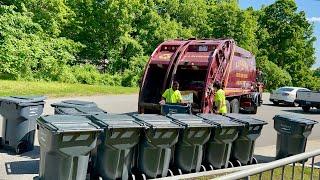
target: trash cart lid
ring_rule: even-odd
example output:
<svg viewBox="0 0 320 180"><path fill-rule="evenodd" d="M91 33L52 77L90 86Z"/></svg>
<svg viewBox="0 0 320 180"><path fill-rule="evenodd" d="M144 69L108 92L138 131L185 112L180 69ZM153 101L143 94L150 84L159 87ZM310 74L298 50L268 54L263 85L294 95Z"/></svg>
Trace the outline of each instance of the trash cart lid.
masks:
<svg viewBox="0 0 320 180"><path fill-rule="evenodd" d="M247 125L264 125L268 124L268 123L262 120L260 120L248 115L239 114L235 113L230 113L225 115L230 118L231 118L231 120L241 123L243 123Z"/></svg>
<svg viewBox="0 0 320 180"><path fill-rule="evenodd" d="M92 115L97 114L106 113L105 111L97 107L77 107L73 108L69 107L60 107L56 109L61 113L58 114L75 115Z"/></svg>
<svg viewBox="0 0 320 180"><path fill-rule="evenodd" d="M188 127L213 127L217 125L210 124L205 122L205 120L197 116L190 114L168 114L167 116L173 120L174 121L175 121L183 126Z"/></svg>
<svg viewBox="0 0 320 180"><path fill-rule="evenodd" d="M38 124L41 124L45 126L50 130L58 133L65 132L80 132L97 131L101 131L100 127L99 127L93 123L90 119L84 116L64 115L49 115L45 116L42 116L37 120Z"/></svg>
<svg viewBox="0 0 320 180"><path fill-rule="evenodd" d="M230 118L225 116L214 114L209 113L207 114L206 114L201 113L196 115L206 120L207 123L218 125L220 127L243 127L244 125L231 120Z"/></svg>
<svg viewBox="0 0 320 180"><path fill-rule="evenodd" d="M51 104L52 107L97 107L96 103L90 101L86 101L72 100L66 100L56 103Z"/></svg>
<svg viewBox="0 0 320 180"><path fill-rule="evenodd" d="M302 116L301 116L294 114L295 115L291 114L280 114L282 115L277 115L272 119L277 120L282 120L294 122L301 124L310 125L316 124L319 122L309 119L307 119Z"/></svg>
<svg viewBox="0 0 320 180"><path fill-rule="evenodd" d="M101 127L106 128L110 128L108 129L115 128L141 128L144 126L132 117L128 115L124 114L100 114L98 115L92 115L90 118L90 119Z"/></svg>
<svg viewBox="0 0 320 180"><path fill-rule="evenodd" d="M19 105L24 105L26 106L32 104L44 104L44 100L47 98L44 96L9 96L7 97L0 97L0 101L7 101L15 103Z"/></svg>
<svg viewBox="0 0 320 180"><path fill-rule="evenodd" d="M63 100L65 101L61 101L64 103L77 105L84 106L96 106L96 103L90 101L86 101L74 100Z"/></svg>
<svg viewBox="0 0 320 180"><path fill-rule="evenodd" d="M133 117L137 119L137 120L141 122L147 127L155 129L158 128L181 128L183 127L179 125L174 122L169 118L165 116L154 114L134 114Z"/></svg>

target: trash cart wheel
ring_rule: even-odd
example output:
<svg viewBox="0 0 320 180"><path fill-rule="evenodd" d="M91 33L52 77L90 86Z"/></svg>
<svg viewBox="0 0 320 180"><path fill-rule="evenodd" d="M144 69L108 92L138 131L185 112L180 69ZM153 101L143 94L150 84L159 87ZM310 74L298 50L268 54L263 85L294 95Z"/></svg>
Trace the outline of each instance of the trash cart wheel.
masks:
<svg viewBox="0 0 320 180"><path fill-rule="evenodd" d="M183 174L181 169L178 169L179 176L180 175L182 175Z"/></svg>
<svg viewBox="0 0 320 180"><path fill-rule="evenodd" d="M258 164L258 160L254 157L252 157L252 163L250 164Z"/></svg>
<svg viewBox="0 0 320 180"><path fill-rule="evenodd" d="M200 172L202 172L206 171L206 169L204 165L201 165L200 170Z"/></svg>
<svg viewBox="0 0 320 180"><path fill-rule="evenodd" d="M239 167L242 166L240 161L238 160L236 160L234 164L235 167Z"/></svg>
<svg viewBox="0 0 320 180"><path fill-rule="evenodd" d="M230 161L228 161L228 165L227 168L233 168L234 166L232 162Z"/></svg>
<svg viewBox="0 0 320 180"><path fill-rule="evenodd" d="M145 174L141 174L143 180L147 180L147 178Z"/></svg>
<svg viewBox="0 0 320 180"><path fill-rule="evenodd" d="M134 174L131 174L131 178L132 180L136 180L136 179Z"/></svg>
<svg viewBox="0 0 320 180"><path fill-rule="evenodd" d="M17 145L16 152L17 154L21 154L27 150L27 142L23 141L21 142Z"/></svg>
<svg viewBox="0 0 320 180"><path fill-rule="evenodd" d="M210 164L209 166L210 170L214 170L214 167Z"/></svg>
<svg viewBox="0 0 320 180"><path fill-rule="evenodd" d="M173 172L169 169L168 170L167 176L174 176Z"/></svg>
<svg viewBox="0 0 320 180"><path fill-rule="evenodd" d="M311 107L309 106L302 106L302 108L304 112L308 112L309 111Z"/></svg>

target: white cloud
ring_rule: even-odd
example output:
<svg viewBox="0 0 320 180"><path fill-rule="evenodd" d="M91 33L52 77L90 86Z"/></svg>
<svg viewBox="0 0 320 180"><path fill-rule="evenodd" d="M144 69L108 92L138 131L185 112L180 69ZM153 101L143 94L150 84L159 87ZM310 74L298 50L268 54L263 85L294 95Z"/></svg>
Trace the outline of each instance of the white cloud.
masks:
<svg viewBox="0 0 320 180"><path fill-rule="evenodd" d="M320 17L310 17L312 18L308 18L306 19L310 22L320 22Z"/></svg>

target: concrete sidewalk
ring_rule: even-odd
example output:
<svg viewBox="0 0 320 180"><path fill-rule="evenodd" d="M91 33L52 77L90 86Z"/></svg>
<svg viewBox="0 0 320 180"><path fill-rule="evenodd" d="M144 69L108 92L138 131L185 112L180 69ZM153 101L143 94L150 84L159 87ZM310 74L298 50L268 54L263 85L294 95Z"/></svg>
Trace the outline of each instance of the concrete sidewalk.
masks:
<svg viewBox="0 0 320 180"><path fill-rule="evenodd" d="M276 152L276 145L270 145L272 146L257 147L255 148L254 155L258 161L260 163L273 161L275 160ZM306 152L314 151L315 150L320 149L320 140L309 140L308 142L307 140ZM320 156L319 156L315 158L315 164L318 166L320 166ZM307 163L307 164L311 164L311 159L309 159Z"/></svg>

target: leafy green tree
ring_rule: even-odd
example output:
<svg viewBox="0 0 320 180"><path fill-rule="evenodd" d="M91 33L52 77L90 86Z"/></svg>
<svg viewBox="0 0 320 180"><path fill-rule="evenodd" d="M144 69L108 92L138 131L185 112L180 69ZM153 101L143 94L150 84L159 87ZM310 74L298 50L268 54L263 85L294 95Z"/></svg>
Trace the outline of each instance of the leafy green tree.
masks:
<svg viewBox="0 0 320 180"><path fill-rule="evenodd" d="M4 0L3 2L7 5L14 5L18 10L20 12L28 11L33 13L32 17L33 21L41 25L42 29L49 34L53 36L59 36L61 32L61 31L69 22L73 15L73 13L69 7L65 4L66 0L40 0L42 1L36 0Z"/></svg>
<svg viewBox="0 0 320 180"><path fill-rule="evenodd" d="M156 4L159 10L158 11L160 15L166 18L166 15L168 15L173 19L182 25L183 27L188 28L193 31L193 32L192 36L197 37L198 33L202 31L206 26L207 28L208 14L208 1L206 0L172 0L168 1L159 1L161 2Z"/></svg>
<svg viewBox="0 0 320 180"><path fill-rule="evenodd" d="M314 76L320 78L320 67L318 67L318 68L314 70Z"/></svg>
<svg viewBox="0 0 320 180"><path fill-rule="evenodd" d="M139 43L129 35L133 31L132 22L140 13L140 9L142 5L138 0L101 1L89 0L85 1L68 1L68 5L75 14L75 16L69 25L64 30L63 35L83 44L87 46L79 54L81 59L88 60L93 63L99 63L99 61L105 59L109 60L113 68L111 71L121 71L128 66L126 61L135 55L142 54L143 51ZM122 68L119 69L119 61L122 61L125 60L126 65ZM121 56L122 60L117 59Z"/></svg>
<svg viewBox="0 0 320 180"><path fill-rule="evenodd" d="M265 86L265 88L269 90L273 90L279 87L284 86L288 86L292 84L292 79L289 73L279 67L274 63L265 59L261 61L260 60L259 67L263 73L263 78Z"/></svg>
<svg viewBox="0 0 320 180"><path fill-rule="evenodd" d="M269 60L276 64L281 68L287 71L291 76L293 85L298 86L305 86L304 77L308 77L311 75L309 70L315 62L315 51L313 45L315 38L313 35L313 27L307 20L304 12L298 12L296 4L294 0L278 0L274 3L264 8L259 19L260 28L263 35L259 42L259 49L265 50Z"/></svg>
<svg viewBox="0 0 320 180"><path fill-rule="evenodd" d="M208 12L208 22L206 28L201 33L200 31L198 36L208 38L208 37L223 38L231 38L235 39L238 43L238 45L256 54L257 52L257 47L256 32L258 28L257 19L253 9L241 10L237 2L235 0L230 2L221 2L210 4Z"/></svg>
<svg viewBox="0 0 320 180"><path fill-rule="evenodd" d="M181 38L187 38L192 37L192 32L190 29L183 27L181 23L179 23L174 19L173 19L167 14L161 15L156 11L157 5L152 1L148 1L148 5L143 7L141 15L136 18L133 24L134 32L132 32L132 36L139 41L142 46L144 50L145 54L149 56L159 44L166 40L170 39Z"/></svg>
<svg viewBox="0 0 320 180"><path fill-rule="evenodd" d="M0 30L1 34L0 39L0 77L8 79L33 79L56 80L61 72L61 68L75 61L75 54L79 51L82 46L74 41L63 38L52 38L45 33L39 24L33 22L32 18L34 14L27 12L22 12L22 13L14 11L14 7L10 6L0 5Z"/></svg>

